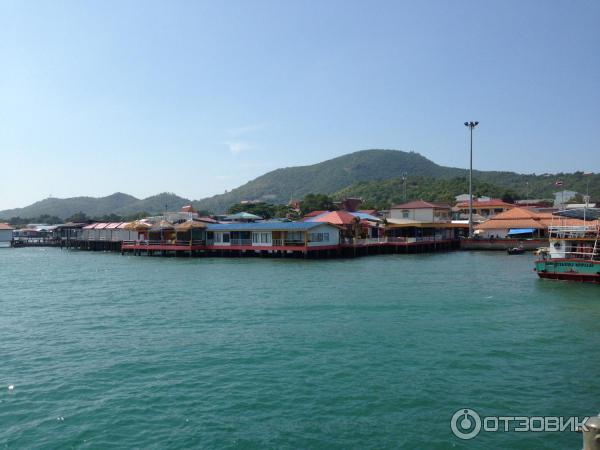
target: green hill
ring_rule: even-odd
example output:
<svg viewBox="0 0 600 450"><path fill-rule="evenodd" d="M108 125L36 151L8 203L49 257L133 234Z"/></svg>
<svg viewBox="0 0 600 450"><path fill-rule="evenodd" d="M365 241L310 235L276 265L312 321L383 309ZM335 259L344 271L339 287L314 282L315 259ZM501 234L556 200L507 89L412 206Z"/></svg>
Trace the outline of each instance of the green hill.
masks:
<svg viewBox="0 0 600 450"><path fill-rule="evenodd" d="M333 200L340 200L346 197L361 197L363 201L362 208L387 209L390 205L404 202L404 182L402 178L391 179L356 183L332 194ZM460 177L448 179L439 179L423 177L408 177L406 183L406 200L422 199L428 201L442 201L454 205L456 196L465 192L469 183L466 177ZM514 199L516 195L514 191L479 180L474 185L474 197L483 195L510 200Z"/></svg>
<svg viewBox="0 0 600 450"><path fill-rule="evenodd" d="M119 215L125 216L144 211L153 214L163 212L166 204L169 209L177 209L186 204L190 205L191 201L170 193L163 193L141 200L128 194L116 193L108 196L99 198L89 197L78 197L62 199L58 198L47 198L26 207L0 211L0 219L6 220L13 217L34 218L45 215L54 216L64 219L81 211L89 217L99 217L113 213Z"/></svg>
<svg viewBox="0 0 600 450"><path fill-rule="evenodd" d="M318 193L331 194L356 182L395 178L400 176L405 172L418 176L449 178L463 174L464 170L440 166L417 153L392 150L364 150L342 156L313 165L277 169L259 177L229 192L198 201L194 203L195 208L221 212L230 205L245 200L259 200L275 203L287 202L292 198L300 198L309 193Z"/></svg>
<svg viewBox="0 0 600 450"><path fill-rule="evenodd" d="M192 202L196 209L222 213L230 206L245 200L257 200L269 203L287 203L291 198L300 199L310 192L337 196L361 196L378 207L403 199L403 187L401 179L404 173L409 175L408 199L420 198L451 201L455 195L467 192L467 170L441 166L417 153L392 150L364 150L342 156L312 165L278 169L265 174L227 193ZM49 198L23 208L0 211L0 219L8 219L12 217L38 217L44 214L66 218L80 211L91 217L98 217L113 213L125 217L142 211L152 214L160 213L166 208L173 211L192 201L173 194L164 193L141 200L123 193L117 193L103 198L81 197L66 199ZM562 188L586 193L586 183L593 198L600 199L600 174L587 176L580 172L569 174L518 174L513 172L485 171L474 171L474 193L499 197L507 195L523 198L552 198L554 192L560 190L553 184L559 179L565 183Z"/></svg>
<svg viewBox="0 0 600 450"><path fill-rule="evenodd" d="M419 177L441 180L464 179L468 176L468 170L441 166L417 153L392 150L374 150L359 151L312 165L278 169L265 174L229 192L194 202L196 208L219 212L225 211L227 207L243 200L257 200L273 203L285 203L292 198L299 199L309 193L321 193L331 195L357 183L398 179L406 172L410 178ZM494 195L498 192L509 191L524 199L527 194L531 198L535 197L552 198L552 193L558 190L553 183L558 179L564 180L564 188L584 193L589 180L590 193L595 198L600 198L600 175L586 176L581 172L569 174L540 175L498 171L474 171L474 186L481 182L494 186L494 190L486 195ZM467 192L467 184L465 179L462 187L453 182L456 189L446 186L453 195ZM349 190L344 192L349 195L357 190ZM390 190L392 185L380 185Z"/></svg>

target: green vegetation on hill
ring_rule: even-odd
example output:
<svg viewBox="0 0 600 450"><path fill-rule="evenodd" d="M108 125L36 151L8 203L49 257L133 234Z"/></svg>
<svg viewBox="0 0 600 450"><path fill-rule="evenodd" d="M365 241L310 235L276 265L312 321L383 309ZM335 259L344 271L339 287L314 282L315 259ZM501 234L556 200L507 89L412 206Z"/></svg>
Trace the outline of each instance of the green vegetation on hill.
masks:
<svg viewBox="0 0 600 450"><path fill-rule="evenodd" d="M191 201L171 193L163 193L141 200L129 195L121 193L116 193L109 196L97 198L91 197L77 197L64 199L54 198L48 198L23 208L0 211L0 219L40 218L40 216L53 216L64 220L78 213L84 214L90 218L100 218L114 214L119 217L130 217L143 212L150 214L157 214L163 212L166 206L169 210L176 210L187 204L191 204ZM25 223L40 223L32 221Z"/></svg>
<svg viewBox="0 0 600 450"><path fill-rule="evenodd" d="M441 180L450 180L468 176L467 169L444 167L436 164L418 153L392 150L364 150L342 156L313 165L278 169L263 175L227 193L194 202L196 208L219 212L223 212L231 205L246 200L258 200L273 203L287 203L291 198L300 199L310 193L334 194L356 183L399 179L406 173L409 178L422 177ZM588 180L591 195L595 198L600 198L600 174L586 176L581 172L570 174L559 173L551 175L519 174L511 172L489 171L474 171L474 184L482 182L498 187L498 192L509 191L524 199L527 194L531 198L552 198L553 192L560 190L553 184L558 180L563 180L565 189L585 192ZM456 194L468 192L466 183ZM494 191L488 193L481 191L482 194L496 196Z"/></svg>
<svg viewBox="0 0 600 450"><path fill-rule="evenodd" d="M289 216L291 212L288 206L280 204L271 204L263 202L256 203L239 203L231 206L228 210L228 214L235 214L241 212L245 212L257 215L265 219L278 218L285 218Z"/></svg>
<svg viewBox="0 0 600 450"><path fill-rule="evenodd" d="M404 203L404 182L401 177L387 180L356 183L333 194L333 198L340 200L346 197L360 197L364 200L361 209L387 209L393 204ZM419 199L430 201L442 201L454 205L456 196L464 193L468 190L468 178L460 177L449 179L438 179L423 177L408 177L406 183L406 201ZM514 191L478 180L474 184L473 193L475 197L485 195L510 201L514 199L516 195Z"/></svg>
<svg viewBox="0 0 600 450"><path fill-rule="evenodd" d="M408 198L439 199L449 201L456 195L467 192L467 170L440 166L417 153L391 150L365 150L342 156L313 165L278 169L265 174L227 193L196 201L192 203L197 210L222 213L245 200L276 204L285 204L291 199L300 199L313 192L338 197L345 196L363 196L374 204L381 205L401 200L403 196L402 175L407 174L410 183L421 180L409 189ZM0 211L0 218L5 220L13 217L36 217L48 215L66 218L81 211L90 217L99 217L109 214L128 216L144 211L157 215L166 209L175 210L192 201L173 194L164 193L141 200L123 193L117 193L110 196L101 198L83 197L64 199L49 198L23 208ZM474 171L474 188L477 193L497 197L508 195L520 198L552 198L554 192L564 189L585 193L588 182L592 199L600 200L600 174L586 175L582 172L537 175L492 171ZM563 186L559 188L554 185L557 180L563 180Z"/></svg>
<svg viewBox="0 0 600 450"><path fill-rule="evenodd" d="M310 193L331 194L356 182L392 178L400 176L405 172L415 175L447 178L462 174L462 170L439 166L418 153L389 150L365 150L342 156L313 165L278 169L261 176L227 193L194 202L194 207L219 212L225 211L232 204L245 200L260 200L272 203L286 203L291 199L300 199Z"/></svg>

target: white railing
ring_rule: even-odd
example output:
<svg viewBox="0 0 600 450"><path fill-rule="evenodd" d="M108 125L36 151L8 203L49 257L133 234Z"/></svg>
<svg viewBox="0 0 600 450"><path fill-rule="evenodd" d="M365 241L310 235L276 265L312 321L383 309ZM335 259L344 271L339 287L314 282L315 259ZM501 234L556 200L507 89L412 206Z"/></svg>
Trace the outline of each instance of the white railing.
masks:
<svg viewBox="0 0 600 450"><path fill-rule="evenodd" d="M247 246L252 245L252 240L250 239L230 239L230 244L233 245L242 245Z"/></svg>
<svg viewBox="0 0 600 450"><path fill-rule="evenodd" d="M549 237L554 238L573 238L596 237L600 232L600 228L597 226L591 226L584 225L580 226L548 226Z"/></svg>

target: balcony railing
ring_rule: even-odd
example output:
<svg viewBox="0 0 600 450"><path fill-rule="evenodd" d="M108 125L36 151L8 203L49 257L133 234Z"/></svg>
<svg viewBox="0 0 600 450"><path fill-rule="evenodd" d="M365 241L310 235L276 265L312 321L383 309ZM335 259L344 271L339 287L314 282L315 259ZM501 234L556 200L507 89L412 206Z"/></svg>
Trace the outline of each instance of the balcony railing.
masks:
<svg viewBox="0 0 600 450"><path fill-rule="evenodd" d="M248 246L252 245L252 240L250 239L230 239L230 241L231 245Z"/></svg>

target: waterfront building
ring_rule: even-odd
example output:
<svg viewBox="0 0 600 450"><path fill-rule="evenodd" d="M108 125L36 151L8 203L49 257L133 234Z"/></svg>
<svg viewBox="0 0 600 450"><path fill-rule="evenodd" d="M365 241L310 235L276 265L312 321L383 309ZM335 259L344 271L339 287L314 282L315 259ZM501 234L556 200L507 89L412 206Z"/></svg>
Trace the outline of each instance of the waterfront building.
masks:
<svg viewBox="0 0 600 450"><path fill-rule="evenodd" d="M255 223L208 224L206 230L206 245L217 247L235 247L241 249L257 247L263 248L268 247L272 249L287 250L291 247L298 249L306 247L320 247L337 246L340 242L340 228L329 223L313 222L262 222Z"/></svg>
<svg viewBox="0 0 600 450"><path fill-rule="evenodd" d="M515 205L510 203L505 202L499 199L491 199L485 200L480 199L474 200L472 204L473 214L477 214L485 219L487 219L515 207ZM469 213L469 200L458 202L453 209L453 212L457 213L462 216Z"/></svg>
<svg viewBox="0 0 600 450"><path fill-rule="evenodd" d="M454 223L447 221L444 222L440 221L434 222L409 219L393 219L391 218L386 220L385 229L385 236L391 238L409 243L421 242L450 241L458 239L461 233L465 233L468 228L468 224Z"/></svg>
<svg viewBox="0 0 600 450"><path fill-rule="evenodd" d="M407 219L419 222L431 223L442 222L448 222L451 218L451 206L445 203L435 202L427 202L422 200L418 200L402 204L392 206L389 210L389 219Z"/></svg>
<svg viewBox="0 0 600 450"><path fill-rule="evenodd" d="M12 226L8 224L4 223L0 223L0 247L9 247L11 244L12 239L13 241L13 232L14 230Z"/></svg>
<svg viewBox="0 0 600 450"><path fill-rule="evenodd" d="M57 226L54 233L54 238L61 242L61 243L66 244L72 241L77 241L81 239L82 235L82 228L87 225L84 223L78 223L71 222L63 224Z"/></svg>
<svg viewBox="0 0 600 450"><path fill-rule="evenodd" d="M528 238L546 238L548 229L552 222L553 214L549 212L541 212L523 208L514 207L491 218L475 227L476 235L483 239ZM573 225L577 225L577 219L571 219Z"/></svg>

